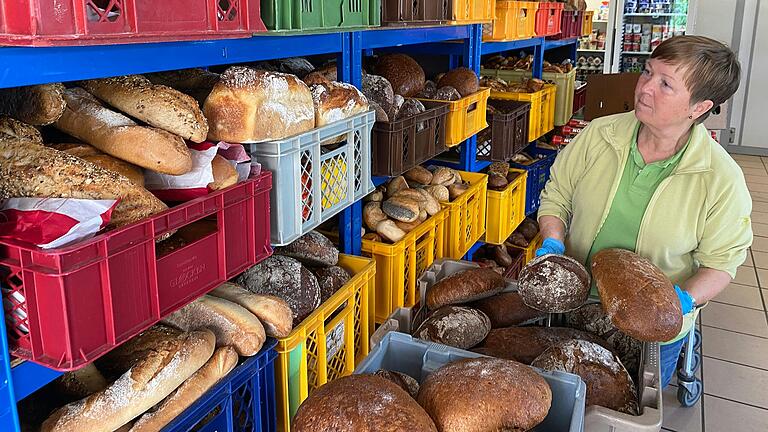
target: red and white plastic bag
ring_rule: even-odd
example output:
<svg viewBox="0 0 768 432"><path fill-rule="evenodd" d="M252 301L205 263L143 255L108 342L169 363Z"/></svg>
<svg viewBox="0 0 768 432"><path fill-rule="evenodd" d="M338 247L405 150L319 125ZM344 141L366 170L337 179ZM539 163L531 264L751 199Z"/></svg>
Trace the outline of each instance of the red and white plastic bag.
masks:
<svg viewBox="0 0 768 432"><path fill-rule="evenodd" d="M208 194L208 184L214 181L211 163L218 150L218 145L210 142L205 142L197 144L189 144L193 167L188 173L176 176L145 170L145 188L164 201L178 202L191 200Z"/></svg>

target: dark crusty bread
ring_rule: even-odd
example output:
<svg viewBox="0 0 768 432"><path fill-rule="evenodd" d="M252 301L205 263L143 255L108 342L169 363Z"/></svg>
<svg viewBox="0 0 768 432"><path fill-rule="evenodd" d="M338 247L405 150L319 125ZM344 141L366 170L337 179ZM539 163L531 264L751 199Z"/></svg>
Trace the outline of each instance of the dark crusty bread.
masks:
<svg viewBox="0 0 768 432"><path fill-rule="evenodd" d="M490 320L492 328L500 328L518 325L527 321L539 318L543 318L547 314L526 306L517 292L505 292L494 296L479 300L468 305L481 311L487 315Z"/></svg>
<svg viewBox="0 0 768 432"><path fill-rule="evenodd" d="M438 343L462 349L468 349L482 342L488 334L491 328L489 319L484 313L476 309L457 306L443 306L429 314L413 334L414 337L424 340Z"/></svg>
<svg viewBox="0 0 768 432"><path fill-rule="evenodd" d="M681 332L683 318L681 307L673 285L660 269L645 258L630 251L619 249L606 249L597 253L592 259L592 270L604 309L615 326L630 336L642 341L659 342L671 340Z"/></svg>
<svg viewBox="0 0 768 432"><path fill-rule="evenodd" d="M446 365L432 373L422 382L417 401L430 414L440 432L499 431L526 431L532 429L546 417L552 402L552 392L546 381L531 368L522 364L509 360L488 358L477 358L460 360Z"/></svg>
<svg viewBox="0 0 768 432"><path fill-rule="evenodd" d="M293 317L293 326L295 327L314 311L321 303L320 289L316 279L300 262L290 257L279 255L274 255L248 269L235 280L237 284L257 294L273 295L286 301L291 309Z"/></svg>
<svg viewBox="0 0 768 432"><path fill-rule="evenodd" d="M616 328L599 303L594 303L585 305L578 309L565 314L566 324L569 327L592 333L604 340L608 342L632 376L636 376L640 365L640 361L642 353L642 342L629 336Z"/></svg>
<svg viewBox="0 0 768 432"><path fill-rule="evenodd" d="M43 140L39 130L35 127L17 120L8 116L0 116L0 139L22 139L36 142L42 144Z"/></svg>
<svg viewBox="0 0 768 432"><path fill-rule="evenodd" d="M586 382L586 406L596 405L633 415L637 415L637 398L634 386L630 376L618 358L612 352L597 344L582 340L573 340L564 342L549 348L533 361L532 366L551 371L562 371L578 375Z"/></svg>
<svg viewBox="0 0 768 432"><path fill-rule="evenodd" d="M377 104L383 109L392 106L394 103L394 92L391 83L386 78L377 75L365 74L362 78L362 92L368 99L368 100ZM395 120L393 118L389 120Z"/></svg>
<svg viewBox="0 0 768 432"><path fill-rule="evenodd" d="M382 377L391 381L399 386L415 399L418 395L420 385L417 380L407 374L395 371L385 370L381 369L373 374Z"/></svg>
<svg viewBox="0 0 768 432"><path fill-rule="evenodd" d="M360 374L343 377L329 382L313 392L309 396L300 406L291 425L292 432L377 432L381 431L394 432L437 432L435 425L423 408L398 385L382 377L370 374Z"/></svg>
<svg viewBox="0 0 768 432"><path fill-rule="evenodd" d="M568 328L531 326L529 327L512 327L496 329L492 329L482 344L472 350L473 351L496 357L519 361L525 364L529 364L545 350L561 342L576 339L581 339L600 344L610 349L609 344L596 336L586 332Z"/></svg>
<svg viewBox="0 0 768 432"><path fill-rule="evenodd" d="M465 67L461 67L448 71L437 83L437 88L448 86L455 88L463 98L477 92L479 89L479 80L477 74L472 70Z"/></svg>
<svg viewBox="0 0 768 432"><path fill-rule="evenodd" d="M439 281L428 290L426 294L426 303L428 308L433 310L446 305L466 303L495 295L505 288L505 282L502 276L492 270L485 268L478 268L458 272Z"/></svg>
<svg viewBox="0 0 768 432"><path fill-rule="evenodd" d="M554 255L550 254L538 257L529 262L519 273L518 290L525 304L532 308L549 313L563 313L577 308L584 304L588 297L591 284L590 277L585 268L577 261L564 255Z"/></svg>
<svg viewBox="0 0 768 432"><path fill-rule="evenodd" d="M328 238L316 231L311 231L290 244L285 246L276 248L274 254L287 256L295 259L306 265L313 266L332 266L337 264L339 252Z"/></svg>
<svg viewBox="0 0 768 432"><path fill-rule="evenodd" d="M375 74L387 79L393 88L394 94L398 94L404 97L411 97L415 96L422 91L425 81L425 74L421 67L414 59L407 55L403 54L388 54L380 57L375 67Z"/></svg>
<svg viewBox="0 0 768 432"><path fill-rule="evenodd" d="M64 86L59 83L47 84L0 89L0 115L8 115L27 124L38 126L48 125L59 119L64 111L66 104L63 98Z"/></svg>
<svg viewBox="0 0 768 432"><path fill-rule="evenodd" d="M321 292L321 303L323 303L336 293L340 288L350 280L350 275L346 270L338 266L331 266L325 267L311 269L317 279Z"/></svg>
<svg viewBox="0 0 768 432"><path fill-rule="evenodd" d="M122 199L114 210L108 227L113 228L131 223L167 209L166 205L145 189L135 184L125 177L69 154L22 140L0 140L0 198L19 197L50 197L92 199Z"/></svg>

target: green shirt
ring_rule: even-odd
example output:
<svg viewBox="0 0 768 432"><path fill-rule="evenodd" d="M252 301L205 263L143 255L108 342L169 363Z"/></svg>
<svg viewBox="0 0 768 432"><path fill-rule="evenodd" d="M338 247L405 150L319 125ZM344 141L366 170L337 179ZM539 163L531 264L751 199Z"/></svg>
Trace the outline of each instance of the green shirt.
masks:
<svg viewBox="0 0 768 432"><path fill-rule="evenodd" d="M604 248L618 248L635 251L639 232L643 216L654 193L661 182L670 175L678 164L688 145L666 160L646 164L638 148L637 137L639 126L639 122L634 131L631 147L617 191L607 217L592 245L587 263L590 269L592 256ZM597 291L593 284L592 295L597 295Z"/></svg>

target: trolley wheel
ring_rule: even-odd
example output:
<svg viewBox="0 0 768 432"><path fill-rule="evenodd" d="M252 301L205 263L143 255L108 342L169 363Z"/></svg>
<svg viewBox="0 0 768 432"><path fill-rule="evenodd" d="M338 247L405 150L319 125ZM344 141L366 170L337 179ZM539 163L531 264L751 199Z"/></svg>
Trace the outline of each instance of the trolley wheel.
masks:
<svg viewBox="0 0 768 432"><path fill-rule="evenodd" d="M683 385L683 383L679 383L677 394L677 398L680 403L683 407L692 407L698 402L701 397L702 391L702 383L699 379L695 379L686 386Z"/></svg>
<svg viewBox="0 0 768 432"><path fill-rule="evenodd" d="M702 337L701 333L699 329L695 329L694 332L694 351L700 351L701 349L702 341Z"/></svg>

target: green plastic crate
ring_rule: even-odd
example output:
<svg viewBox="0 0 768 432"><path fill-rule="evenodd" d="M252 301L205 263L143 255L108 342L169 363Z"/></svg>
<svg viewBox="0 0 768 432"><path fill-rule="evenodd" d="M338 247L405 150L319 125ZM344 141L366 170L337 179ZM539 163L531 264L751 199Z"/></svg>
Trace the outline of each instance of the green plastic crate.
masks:
<svg viewBox="0 0 768 432"><path fill-rule="evenodd" d="M299 31L362 27L380 26L381 5L379 0L261 0L261 17L269 31Z"/></svg>
<svg viewBox="0 0 768 432"><path fill-rule="evenodd" d="M542 76L543 80L556 85L556 97L554 123L555 126L563 126L573 117L573 101L575 89L576 68L567 73L562 73L544 72ZM497 77L508 82L518 82L524 77L528 78L532 76L531 71L522 71L491 69L481 69L481 76L492 77Z"/></svg>

